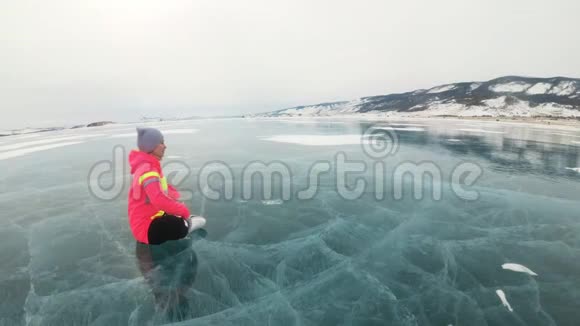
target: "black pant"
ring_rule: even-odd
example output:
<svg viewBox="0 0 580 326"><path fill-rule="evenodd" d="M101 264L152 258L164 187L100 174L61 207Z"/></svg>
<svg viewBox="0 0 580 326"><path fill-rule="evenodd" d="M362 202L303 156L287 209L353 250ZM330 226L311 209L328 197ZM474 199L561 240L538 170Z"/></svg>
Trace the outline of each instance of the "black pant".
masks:
<svg viewBox="0 0 580 326"><path fill-rule="evenodd" d="M171 215L165 214L160 217L153 220L149 227L148 234L148 238L149 244L161 244L169 240L177 240L185 237L188 233L188 227L184 219L180 217L178 217Z"/></svg>

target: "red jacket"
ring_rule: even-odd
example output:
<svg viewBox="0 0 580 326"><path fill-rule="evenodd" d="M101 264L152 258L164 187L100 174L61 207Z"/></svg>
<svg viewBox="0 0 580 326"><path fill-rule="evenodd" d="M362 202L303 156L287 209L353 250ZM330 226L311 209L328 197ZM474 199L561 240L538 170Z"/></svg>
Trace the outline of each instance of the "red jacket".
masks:
<svg viewBox="0 0 580 326"><path fill-rule="evenodd" d="M128 201L128 212L130 228L136 240L143 243L148 243L148 230L151 223L155 218L160 216L164 213L185 218L189 217L190 213L187 207L178 201L180 194L173 186L167 184L166 180L162 172L160 162L155 156L134 149L129 155L129 162L131 167L132 181Z"/></svg>

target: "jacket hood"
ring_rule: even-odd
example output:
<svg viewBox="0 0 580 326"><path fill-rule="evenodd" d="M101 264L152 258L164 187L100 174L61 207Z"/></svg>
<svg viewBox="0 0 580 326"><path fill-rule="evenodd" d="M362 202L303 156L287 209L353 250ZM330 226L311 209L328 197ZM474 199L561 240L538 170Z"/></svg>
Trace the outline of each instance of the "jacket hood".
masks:
<svg viewBox="0 0 580 326"><path fill-rule="evenodd" d="M154 155L150 154L136 150L132 150L129 155L129 162L131 169L131 174L135 173L136 171L142 164L147 163L159 170L160 170L160 162Z"/></svg>

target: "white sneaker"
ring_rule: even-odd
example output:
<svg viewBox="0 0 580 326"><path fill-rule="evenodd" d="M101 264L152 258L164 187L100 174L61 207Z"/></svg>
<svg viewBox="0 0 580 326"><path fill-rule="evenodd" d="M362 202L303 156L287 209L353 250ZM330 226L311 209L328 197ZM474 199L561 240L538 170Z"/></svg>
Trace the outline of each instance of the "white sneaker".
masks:
<svg viewBox="0 0 580 326"><path fill-rule="evenodd" d="M185 220L188 226L188 233L190 233L195 230L202 228L206 223L206 219L200 216L191 215L187 220Z"/></svg>

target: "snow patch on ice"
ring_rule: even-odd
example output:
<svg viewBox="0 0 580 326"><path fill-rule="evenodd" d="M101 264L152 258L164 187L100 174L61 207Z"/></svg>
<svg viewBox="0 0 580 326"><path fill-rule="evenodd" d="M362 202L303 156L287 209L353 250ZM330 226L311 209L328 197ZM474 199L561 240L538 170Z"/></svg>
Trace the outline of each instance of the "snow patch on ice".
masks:
<svg viewBox="0 0 580 326"><path fill-rule="evenodd" d="M570 170L580 173L580 167L573 168L569 167L566 167L567 170Z"/></svg>
<svg viewBox="0 0 580 326"><path fill-rule="evenodd" d="M262 204L269 206L274 205L279 205L283 204L283 200L279 199L275 200L264 200L263 199Z"/></svg>
<svg viewBox="0 0 580 326"><path fill-rule="evenodd" d="M427 125L423 124L419 124L403 123L390 123L390 125L397 126L407 126L420 127L424 127Z"/></svg>
<svg viewBox="0 0 580 326"><path fill-rule="evenodd" d="M506 132L500 131L494 131L479 129L459 129L457 130L466 132L483 133L499 134L503 134Z"/></svg>
<svg viewBox="0 0 580 326"><path fill-rule="evenodd" d="M192 134L197 132L199 130L195 129L172 129L170 130L161 130L161 131L163 135L176 134Z"/></svg>
<svg viewBox="0 0 580 326"><path fill-rule="evenodd" d="M198 131L197 129L176 129L166 130L160 129L163 135L176 134L192 134ZM113 135L109 136L112 138L128 138L137 137L137 131L130 133L125 133Z"/></svg>
<svg viewBox="0 0 580 326"><path fill-rule="evenodd" d="M314 119L309 118L310 120L301 119L298 117L293 117L295 118L287 119L276 119L272 121L279 122L291 123L302 124L346 124L346 122L336 121L326 121L314 118Z"/></svg>
<svg viewBox="0 0 580 326"><path fill-rule="evenodd" d="M63 142L65 143L60 143L41 146L22 149L16 150L0 153L0 160L3 160L11 158L17 157L36 152L43 151L60 147L73 145L82 143L84 142Z"/></svg>
<svg viewBox="0 0 580 326"><path fill-rule="evenodd" d="M497 291L496 289L496 294L497 294L501 301L503 306L504 306L511 312L513 312L513 310L511 306L507 300L506 296L503 290L499 289Z"/></svg>
<svg viewBox="0 0 580 326"><path fill-rule="evenodd" d="M81 139L92 137L103 136L101 135L83 135L81 136L59 137L33 141L23 142L8 145L0 146L0 151L14 150L17 149L30 146L46 144Z"/></svg>
<svg viewBox="0 0 580 326"><path fill-rule="evenodd" d="M461 142L461 140L459 139L446 139L447 141L452 142Z"/></svg>
<svg viewBox="0 0 580 326"><path fill-rule="evenodd" d="M538 275L527 267L519 264L511 263L507 263L502 265L502 268L506 270L509 270L517 272L526 273L533 276L538 276Z"/></svg>
<svg viewBox="0 0 580 326"><path fill-rule="evenodd" d="M133 133L128 133L113 135L109 136L112 138L126 138L137 137L137 133L135 132Z"/></svg>
<svg viewBox="0 0 580 326"><path fill-rule="evenodd" d="M272 136L267 138L263 138L263 140L275 142L296 144L310 146L323 146L346 145L358 145L362 143L361 135L357 134L348 134L346 135L280 135Z"/></svg>
<svg viewBox="0 0 580 326"><path fill-rule="evenodd" d="M10 139L18 140L32 138L40 137L43 133L39 133L40 132L31 134L18 135L10 136Z"/></svg>
<svg viewBox="0 0 580 326"><path fill-rule="evenodd" d="M513 93L522 92L528 89L531 85L527 83L519 82L511 82L509 83L501 84L497 84L489 87L490 90L494 92L509 93Z"/></svg>
<svg viewBox="0 0 580 326"><path fill-rule="evenodd" d="M422 132L426 130L423 128L407 127L409 128L397 127L392 127L387 126L383 127L373 127L373 129L391 130L400 131L407 131Z"/></svg>
<svg viewBox="0 0 580 326"><path fill-rule="evenodd" d="M549 91L552 87L552 84L548 83L543 83L541 82L536 84L527 90L526 93L532 95L544 94Z"/></svg>

